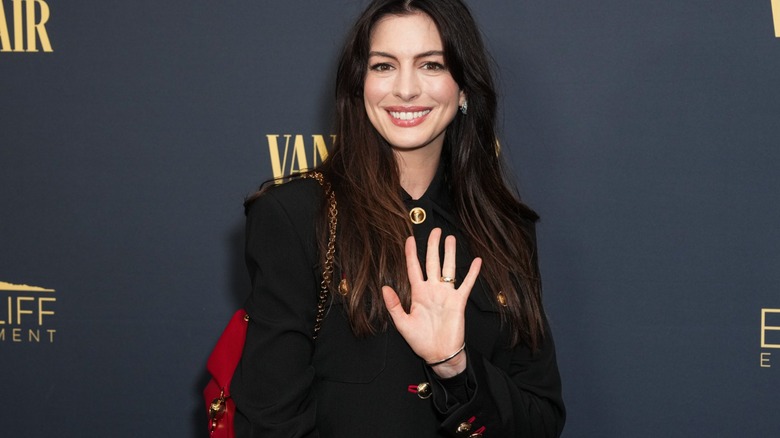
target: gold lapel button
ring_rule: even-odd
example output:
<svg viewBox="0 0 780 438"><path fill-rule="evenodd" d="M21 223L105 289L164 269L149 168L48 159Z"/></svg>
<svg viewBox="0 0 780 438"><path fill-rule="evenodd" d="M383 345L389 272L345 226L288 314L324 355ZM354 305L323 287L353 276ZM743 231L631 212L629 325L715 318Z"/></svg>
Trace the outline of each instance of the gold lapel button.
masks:
<svg viewBox="0 0 780 438"><path fill-rule="evenodd" d="M416 208L411 209L409 213L410 218L413 224L420 224L424 222L426 218L426 214L425 210L419 207L414 207Z"/></svg>
<svg viewBox="0 0 780 438"><path fill-rule="evenodd" d="M506 297L502 291L500 291L497 295L496 297L499 304L504 307L507 307L507 301Z"/></svg>

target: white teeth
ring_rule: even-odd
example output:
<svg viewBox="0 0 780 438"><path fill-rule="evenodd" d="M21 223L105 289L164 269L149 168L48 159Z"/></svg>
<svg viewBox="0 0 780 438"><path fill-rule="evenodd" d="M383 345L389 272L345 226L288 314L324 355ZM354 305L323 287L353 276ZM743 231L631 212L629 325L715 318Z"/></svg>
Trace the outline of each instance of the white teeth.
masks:
<svg viewBox="0 0 780 438"><path fill-rule="evenodd" d="M424 111L410 112L390 112L391 116L394 118L402 120L412 120L423 116L431 112L429 109Z"/></svg>

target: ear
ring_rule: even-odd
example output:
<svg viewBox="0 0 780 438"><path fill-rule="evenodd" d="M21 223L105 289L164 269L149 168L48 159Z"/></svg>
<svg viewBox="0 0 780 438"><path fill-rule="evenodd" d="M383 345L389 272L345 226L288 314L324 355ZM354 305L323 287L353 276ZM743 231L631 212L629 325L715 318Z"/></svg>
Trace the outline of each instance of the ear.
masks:
<svg viewBox="0 0 780 438"><path fill-rule="evenodd" d="M460 90L459 95L459 106L463 106L467 99L467 96L465 92L466 91Z"/></svg>

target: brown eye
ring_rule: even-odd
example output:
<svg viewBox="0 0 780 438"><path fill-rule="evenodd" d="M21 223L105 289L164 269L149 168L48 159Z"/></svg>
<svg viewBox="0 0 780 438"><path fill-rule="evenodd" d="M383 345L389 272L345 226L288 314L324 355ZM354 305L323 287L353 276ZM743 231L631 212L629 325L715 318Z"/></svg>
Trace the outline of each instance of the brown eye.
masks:
<svg viewBox="0 0 780 438"><path fill-rule="evenodd" d="M423 65L423 69L427 70L438 71L445 70L445 66L440 63L434 62L428 62Z"/></svg>
<svg viewBox="0 0 780 438"><path fill-rule="evenodd" d="M384 72L389 70L393 68L390 64L386 63L378 63L370 66L371 71Z"/></svg>

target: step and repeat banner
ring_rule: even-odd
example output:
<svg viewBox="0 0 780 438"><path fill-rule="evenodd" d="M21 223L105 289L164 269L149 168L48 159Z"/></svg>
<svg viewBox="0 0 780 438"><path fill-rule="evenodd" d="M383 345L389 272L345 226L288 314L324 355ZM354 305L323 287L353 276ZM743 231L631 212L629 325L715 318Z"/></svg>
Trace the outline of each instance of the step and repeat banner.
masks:
<svg viewBox="0 0 780 438"><path fill-rule="evenodd" d="M311 168L326 158L331 144L332 99L336 60L345 32L366 1L124 1L0 0L0 383L2 436L202 437L206 426L199 393L206 381L205 360L231 313L250 290L243 262L243 198L266 179ZM556 338L569 416L564 437L780 437L780 151L780 0L469 1L499 68L502 148L525 200L541 214L539 237L546 306Z"/></svg>

